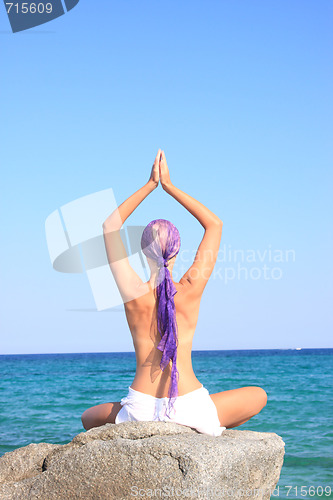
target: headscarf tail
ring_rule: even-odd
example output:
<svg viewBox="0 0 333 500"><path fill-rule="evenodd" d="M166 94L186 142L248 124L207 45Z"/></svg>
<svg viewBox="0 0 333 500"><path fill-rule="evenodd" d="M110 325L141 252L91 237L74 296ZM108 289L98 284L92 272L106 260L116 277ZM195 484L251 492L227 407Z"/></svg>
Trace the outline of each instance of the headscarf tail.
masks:
<svg viewBox="0 0 333 500"><path fill-rule="evenodd" d="M164 268L165 276L158 286L160 287L160 296L158 306L159 317L158 328L161 335L161 340L157 347L162 353L160 365L161 370L164 371L172 360L171 377L168 396L169 400L167 414L169 417L174 405L175 401L178 396L178 389L179 373L177 369L177 355L178 339L175 307L173 298L177 291L171 279L171 275L167 267L167 261L164 261L164 266L160 266L160 274Z"/></svg>

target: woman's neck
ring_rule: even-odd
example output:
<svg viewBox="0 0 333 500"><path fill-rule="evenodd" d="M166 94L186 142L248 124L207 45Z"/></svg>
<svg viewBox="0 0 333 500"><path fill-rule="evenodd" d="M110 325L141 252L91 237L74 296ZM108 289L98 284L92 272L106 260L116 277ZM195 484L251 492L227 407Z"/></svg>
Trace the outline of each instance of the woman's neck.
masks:
<svg viewBox="0 0 333 500"><path fill-rule="evenodd" d="M152 289L155 285L158 275L158 271L159 273L158 269L156 272L152 271L148 282L151 285ZM172 269L169 269L170 275L172 282L174 282L172 274Z"/></svg>

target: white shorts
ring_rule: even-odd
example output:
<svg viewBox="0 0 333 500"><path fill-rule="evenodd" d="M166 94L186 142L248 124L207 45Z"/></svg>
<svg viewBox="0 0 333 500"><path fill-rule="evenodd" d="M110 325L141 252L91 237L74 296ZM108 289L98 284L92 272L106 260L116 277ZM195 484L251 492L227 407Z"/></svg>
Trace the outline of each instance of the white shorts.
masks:
<svg viewBox="0 0 333 500"><path fill-rule="evenodd" d="M201 433L213 436L220 436L227 427L220 426L217 409L209 394L208 390L202 384L202 387L176 398L171 417L166 416L167 405L169 401L168 397L157 398L153 396L135 390L129 387L128 395L120 401L122 408L118 413L115 420L116 424L129 421L170 421L193 428Z"/></svg>

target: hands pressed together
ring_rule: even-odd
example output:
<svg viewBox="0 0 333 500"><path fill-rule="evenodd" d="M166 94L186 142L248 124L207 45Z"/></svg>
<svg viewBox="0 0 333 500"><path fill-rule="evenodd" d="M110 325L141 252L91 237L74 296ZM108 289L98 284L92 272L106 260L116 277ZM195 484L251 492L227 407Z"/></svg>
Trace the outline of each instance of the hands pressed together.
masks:
<svg viewBox="0 0 333 500"><path fill-rule="evenodd" d="M157 188L160 182L164 191L171 196L195 217L205 229L212 228L218 228L218 246L221 238L220 229L223 223L217 216L201 203L186 193L175 186L170 179L169 169L166 160L164 151L159 149L153 164L149 180L139 189L123 202L120 206L116 208L103 224L103 228L106 233L110 233L110 231L119 231L122 226L127 219L139 205L151 192Z"/></svg>
<svg viewBox="0 0 333 500"><path fill-rule="evenodd" d="M163 189L171 185L170 175L164 152L163 150L159 149L152 167L151 173L149 181L150 182L154 183L156 188L160 182Z"/></svg>

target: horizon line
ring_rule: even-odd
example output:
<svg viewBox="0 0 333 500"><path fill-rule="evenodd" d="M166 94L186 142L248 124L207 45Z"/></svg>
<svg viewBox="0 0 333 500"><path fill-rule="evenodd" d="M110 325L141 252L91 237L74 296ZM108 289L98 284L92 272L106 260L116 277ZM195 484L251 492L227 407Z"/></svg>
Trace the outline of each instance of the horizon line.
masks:
<svg viewBox="0 0 333 500"><path fill-rule="evenodd" d="M254 348L232 349L193 349L192 352L215 352L222 351L220 352L233 351L252 351L250 350L259 351L284 350L305 350L328 349L333 349L333 347L290 347L288 348ZM135 354L134 350L129 351L100 351L78 352L61 352L39 353L14 353L0 354L0 356L16 356L35 355L39 355L78 354L126 354L131 353Z"/></svg>

